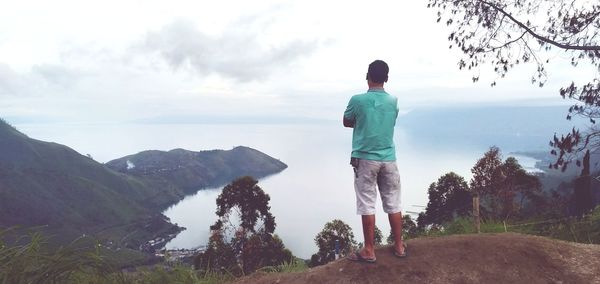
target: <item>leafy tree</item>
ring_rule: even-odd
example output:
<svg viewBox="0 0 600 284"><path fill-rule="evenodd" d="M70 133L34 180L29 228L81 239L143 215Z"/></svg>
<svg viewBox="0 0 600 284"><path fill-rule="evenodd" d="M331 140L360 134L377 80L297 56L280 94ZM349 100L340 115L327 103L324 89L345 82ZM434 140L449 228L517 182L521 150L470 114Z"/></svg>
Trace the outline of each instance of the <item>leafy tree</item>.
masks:
<svg viewBox="0 0 600 284"><path fill-rule="evenodd" d="M379 245L383 244L383 235L380 229L376 226L375 227L375 239L374 241L375 245Z"/></svg>
<svg viewBox="0 0 600 284"><path fill-rule="evenodd" d="M416 219L417 225L417 230L420 231L425 231L430 223L428 221L425 212L420 212Z"/></svg>
<svg viewBox="0 0 600 284"><path fill-rule="evenodd" d="M492 216L497 216L498 204L495 193L501 185L502 178L500 169L502 162L500 148L493 146L485 153L483 157L479 159L471 170L473 174L470 184L470 190L475 197L481 197L482 204L489 208Z"/></svg>
<svg viewBox="0 0 600 284"><path fill-rule="evenodd" d="M568 191L570 192L572 188L571 184L563 181L559 183L558 187L554 190L552 190L542 198L539 198L543 200L532 200L533 202L537 202L540 204L536 204L537 210L531 213L527 216L542 216L546 219L555 219L562 218L569 215L570 196L564 192Z"/></svg>
<svg viewBox="0 0 600 284"><path fill-rule="evenodd" d="M573 196L574 206L574 214L580 217L592 210L594 207L594 198L591 190L592 178L590 175L590 151L588 150L585 155L583 161L583 168L580 176L574 180L574 192Z"/></svg>
<svg viewBox="0 0 600 284"><path fill-rule="evenodd" d="M290 251L286 249L281 240L277 236L273 235L276 225L274 216L270 212L269 202L270 198L258 185L258 181L251 177L247 176L237 179L225 187L216 200L217 206L216 213L219 219L211 227L212 234L205 252L198 255L195 259L196 268L211 271L219 271L226 268L230 273L248 274L263 266L269 266L278 265L286 261L291 261L292 255ZM239 223L232 222L234 218L239 218Z"/></svg>
<svg viewBox="0 0 600 284"><path fill-rule="evenodd" d="M502 78L515 66L529 63L535 66L531 79L532 83L542 87L547 82L547 72L546 67L553 59L568 57L571 65L589 64L593 69L600 70L600 4L596 1L574 0L570 1L562 0L553 1L533 0L513 1L491 0L429 0L428 6L437 10L438 22L443 22L452 28L448 37L450 48L457 47L464 55L459 61L459 69L467 69L479 74L480 66L489 63L496 74ZM550 166L564 170L577 153L588 147L596 149L600 146L600 128L594 123L600 116L600 80L597 72L589 83L579 84L574 82L560 89L560 96L576 101L569 109L568 120L573 116L580 116L590 119L590 128L584 132L574 129L569 133L560 137L555 136L550 144L556 149L551 152L557 156L557 160ZM479 75L473 75L473 82L479 81ZM495 80L491 85L496 86Z"/></svg>
<svg viewBox="0 0 600 284"><path fill-rule="evenodd" d="M459 216L464 216L469 213L471 206L471 196L466 182L463 177L460 176L453 172L450 172L440 177L437 182L431 184L428 191L429 201L424 216L424 220L420 221L425 223L423 225L434 224L441 225Z"/></svg>
<svg viewBox="0 0 600 284"><path fill-rule="evenodd" d="M241 222L239 226L241 237L245 238L247 234L258 232L270 234L274 232L276 224L275 219L270 212L270 207L268 204L270 197L257 185L258 181L248 175L237 179L226 186L216 200L217 204L217 208L216 213L219 218L215 224L211 226L211 230L229 229L233 228L237 230L237 226L231 224L230 220L233 213L239 217ZM262 225L258 229L257 225ZM263 221L261 224L257 221Z"/></svg>
<svg viewBox="0 0 600 284"><path fill-rule="evenodd" d="M526 172L514 157L508 157L500 168L502 175L502 186L497 194L501 204L501 216L505 221L511 216L518 213L523 209L525 200L537 200L536 198L541 192L542 187L541 183L537 177Z"/></svg>
<svg viewBox="0 0 600 284"><path fill-rule="evenodd" d="M404 234L403 239L409 239L414 238L418 236L420 232L419 231L417 225L410 215L407 214L403 216L403 232Z"/></svg>
<svg viewBox="0 0 600 284"><path fill-rule="evenodd" d="M213 271L220 271L224 270L236 274L240 274L239 267L237 266L236 255L233 248L230 243L226 242L223 235L220 231L213 231L208 243L205 251L194 258L194 268L198 270Z"/></svg>
<svg viewBox="0 0 600 284"><path fill-rule="evenodd" d="M491 147L489 151L485 153L483 157L478 160L476 164L472 169L473 175L471 182L471 191L475 194L481 196L482 206L488 218L506 220L513 216L517 215L523 208L526 201L535 201L535 204L541 204L538 197L541 193L542 184L537 177L526 172L514 157L508 157L503 163L500 149L496 147Z"/></svg>
<svg viewBox="0 0 600 284"><path fill-rule="evenodd" d="M292 261L293 257L292 253L286 248L282 241L277 235L265 234L253 234L246 242L241 255L243 257L242 261L244 264L244 268L246 273L254 271L262 267L279 265L287 262L288 263Z"/></svg>
<svg viewBox="0 0 600 284"><path fill-rule="evenodd" d="M310 265L313 266L322 265L334 260L335 260L335 254L336 242L338 242L340 253L341 256L349 255L356 246L356 242L355 242L351 227L342 221L337 219L335 219L325 224L323 229L315 238L315 242L319 248L318 252L311 257Z"/></svg>

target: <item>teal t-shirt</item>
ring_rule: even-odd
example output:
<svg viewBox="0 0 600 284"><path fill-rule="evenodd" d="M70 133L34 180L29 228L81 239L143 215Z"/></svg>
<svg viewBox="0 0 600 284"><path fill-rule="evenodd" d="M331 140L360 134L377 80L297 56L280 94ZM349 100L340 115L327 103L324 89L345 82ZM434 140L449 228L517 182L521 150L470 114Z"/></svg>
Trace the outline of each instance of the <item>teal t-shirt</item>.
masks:
<svg viewBox="0 0 600 284"><path fill-rule="evenodd" d="M393 143L394 127L398 113L397 98L388 94L382 89L370 89L367 93L356 95L351 98L344 113L346 119L354 121L352 144L352 157L370 160L381 161L396 161L394 141Z"/></svg>

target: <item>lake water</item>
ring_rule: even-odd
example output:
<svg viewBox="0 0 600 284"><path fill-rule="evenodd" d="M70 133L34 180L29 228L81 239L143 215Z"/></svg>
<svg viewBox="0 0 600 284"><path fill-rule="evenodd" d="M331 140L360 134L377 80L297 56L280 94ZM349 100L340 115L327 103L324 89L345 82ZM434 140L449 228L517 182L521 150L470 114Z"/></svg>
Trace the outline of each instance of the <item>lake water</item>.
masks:
<svg viewBox="0 0 600 284"><path fill-rule="evenodd" d="M349 154L351 147L351 129L344 128L337 124L320 124L261 125L251 124L233 124L211 125L204 124L150 125L141 124L49 125L16 124L17 128L33 138L65 144L84 154L91 154L95 160L103 162L148 149L167 150L180 147L191 150L228 149L240 145L248 146L264 152L287 163L289 168L280 173L260 180L259 186L271 196L270 206L277 223L276 232L296 256L307 258L318 250L313 239L327 221L340 219L352 226L357 243L362 241L360 218L355 213L355 201L353 185L353 173L349 163ZM504 143L496 143L505 152L524 150L546 150L549 134L497 133L481 136L470 136L450 131L425 131L421 128L410 128L399 126L394 133L402 185L402 203L405 213L413 214L422 211L427 202L427 187L448 171L454 171L468 180L471 176L470 169L476 161L495 141L494 135L502 135ZM206 244L209 234L209 226L215 222L216 196L221 192L218 188L201 190L197 194L189 196L163 213L176 223L187 228L168 244L166 248L191 248ZM386 237L389 233L389 224L379 201L378 206L377 223ZM536 160L520 157L525 166L531 169Z"/></svg>
<svg viewBox="0 0 600 284"><path fill-rule="evenodd" d="M351 130L333 125L322 126L310 125L288 125L284 126L248 126L252 131L244 136L245 144L263 151L287 163L289 168L278 174L261 180L259 184L271 197L271 210L276 218L277 226L276 232L295 255L308 259L317 249L313 239L328 221L340 219L349 224L354 230L357 241L362 241L360 218L355 213L355 201L353 183L353 172L349 163L349 153L351 146ZM464 176L469 176L470 168L486 147L469 151L455 151L451 149L426 149L418 147L402 129L396 129L396 137L398 161L402 182L402 202L405 211L420 212L427 203L427 186L444 173L453 170ZM195 196L190 196L164 213L174 221L188 228L168 244L168 248L187 248L206 243L209 232L209 227L215 220L214 214L216 207L215 200L221 189L199 191ZM383 212L379 202L378 207L377 223L386 236L389 232L387 217Z"/></svg>

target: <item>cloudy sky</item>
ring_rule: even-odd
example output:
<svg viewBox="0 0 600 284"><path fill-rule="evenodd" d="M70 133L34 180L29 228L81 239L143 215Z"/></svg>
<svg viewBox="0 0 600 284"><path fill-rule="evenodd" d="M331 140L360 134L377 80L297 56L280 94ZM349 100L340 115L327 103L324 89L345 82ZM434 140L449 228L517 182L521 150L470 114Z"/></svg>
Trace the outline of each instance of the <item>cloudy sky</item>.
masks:
<svg viewBox="0 0 600 284"><path fill-rule="evenodd" d="M543 89L532 86L528 80L535 70L531 65L517 68L493 88L488 86L497 76L481 69L481 81L474 85L471 80L472 73L457 71L458 54L448 49L446 26L435 23L435 11L426 8L427 1L269 1L265 0L177 1L21 1L3 2L0 12L0 116L14 122L119 122L199 119L278 118L338 119L350 96L366 89L365 76L367 65L376 58L387 61L391 69L387 90L400 98L401 108L407 112L416 108L467 104L542 105L565 103L558 96L558 88L570 82L573 70L560 63L550 70L549 84Z"/></svg>

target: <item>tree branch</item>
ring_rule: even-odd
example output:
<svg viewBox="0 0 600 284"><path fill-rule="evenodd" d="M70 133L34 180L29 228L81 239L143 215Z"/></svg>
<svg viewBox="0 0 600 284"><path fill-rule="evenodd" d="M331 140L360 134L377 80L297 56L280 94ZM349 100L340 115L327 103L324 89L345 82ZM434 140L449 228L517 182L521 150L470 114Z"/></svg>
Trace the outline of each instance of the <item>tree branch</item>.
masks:
<svg viewBox="0 0 600 284"><path fill-rule="evenodd" d="M487 52L491 52L496 50L499 49L509 46L509 45L518 41L524 37L527 33L528 32L524 32L521 36L515 39L505 43L500 46L492 47L489 49L484 51Z"/></svg>
<svg viewBox="0 0 600 284"><path fill-rule="evenodd" d="M555 46L563 49L572 50L593 50L600 51L600 46L594 45L589 46L575 45L563 44L545 37L538 34L526 25L521 22L512 16L512 15L496 5L492 3L486 1L480 0L476 0L478 2L491 7L504 15L528 33L537 39L541 41Z"/></svg>

